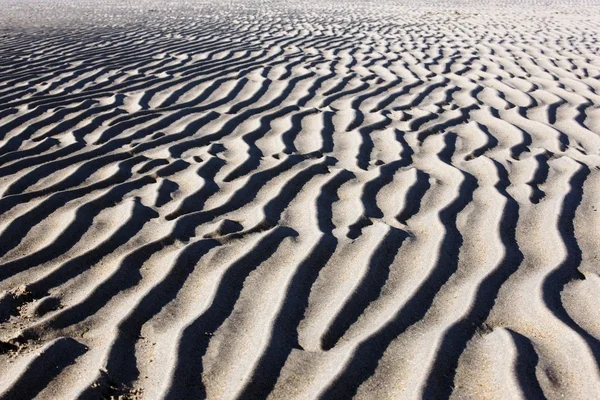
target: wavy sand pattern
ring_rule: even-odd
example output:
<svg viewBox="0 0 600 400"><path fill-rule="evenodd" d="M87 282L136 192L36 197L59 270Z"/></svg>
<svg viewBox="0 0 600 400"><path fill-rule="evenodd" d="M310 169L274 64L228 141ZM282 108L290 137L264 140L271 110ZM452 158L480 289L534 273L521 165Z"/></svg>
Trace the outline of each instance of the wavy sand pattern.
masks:
<svg viewBox="0 0 600 400"><path fill-rule="evenodd" d="M600 9L591 2L572 4L518 3L488 8L485 2L451 2L421 9L416 2L321 1L297 2L153 2L3 0L0 23L0 394L5 399L137 398L162 399L412 399L600 398Z"/></svg>

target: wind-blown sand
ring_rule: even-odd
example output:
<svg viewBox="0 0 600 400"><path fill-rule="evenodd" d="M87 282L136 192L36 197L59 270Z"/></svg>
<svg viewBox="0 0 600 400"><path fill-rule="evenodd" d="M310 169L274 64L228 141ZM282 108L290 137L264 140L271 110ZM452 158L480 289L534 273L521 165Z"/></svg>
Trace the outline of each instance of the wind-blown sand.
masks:
<svg viewBox="0 0 600 400"><path fill-rule="evenodd" d="M137 398L152 399L414 399L539 399L600 399L600 9L591 2L473 2L445 1L426 8L417 1L229 1L213 2L0 0L0 394L5 399Z"/></svg>

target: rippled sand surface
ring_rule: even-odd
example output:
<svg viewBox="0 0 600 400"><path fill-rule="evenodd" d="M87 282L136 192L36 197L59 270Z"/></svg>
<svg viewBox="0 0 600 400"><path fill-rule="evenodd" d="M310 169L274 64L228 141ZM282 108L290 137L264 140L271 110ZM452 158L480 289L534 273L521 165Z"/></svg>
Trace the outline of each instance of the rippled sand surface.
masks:
<svg viewBox="0 0 600 400"><path fill-rule="evenodd" d="M589 1L512 2L336 1L94 1L0 0L0 396L4 399L265 399L598 399L600 387L600 3Z"/></svg>

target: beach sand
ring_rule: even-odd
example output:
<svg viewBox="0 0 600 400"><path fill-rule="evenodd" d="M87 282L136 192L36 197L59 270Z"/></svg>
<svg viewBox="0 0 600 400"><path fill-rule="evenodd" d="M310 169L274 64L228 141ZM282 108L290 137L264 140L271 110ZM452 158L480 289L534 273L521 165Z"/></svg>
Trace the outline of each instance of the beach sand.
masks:
<svg viewBox="0 0 600 400"><path fill-rule="evenodd" d="M600 399L600 3L592 1L332 1L101 1L0 0L0 397L4 399L418 399Z"/></svg>

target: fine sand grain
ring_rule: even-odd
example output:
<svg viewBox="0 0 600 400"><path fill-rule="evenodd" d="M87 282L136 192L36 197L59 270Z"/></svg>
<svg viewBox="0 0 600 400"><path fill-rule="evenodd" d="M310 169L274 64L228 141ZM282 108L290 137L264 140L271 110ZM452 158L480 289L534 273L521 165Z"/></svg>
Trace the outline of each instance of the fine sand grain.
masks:
<svg viewBox="0 0 600 400"><path fill-rule="evenodd" d="M600 8L595 1L379 1L355 0L233 1L0 0L0 397L4 399L353 399L600 399Z"/></svg>

